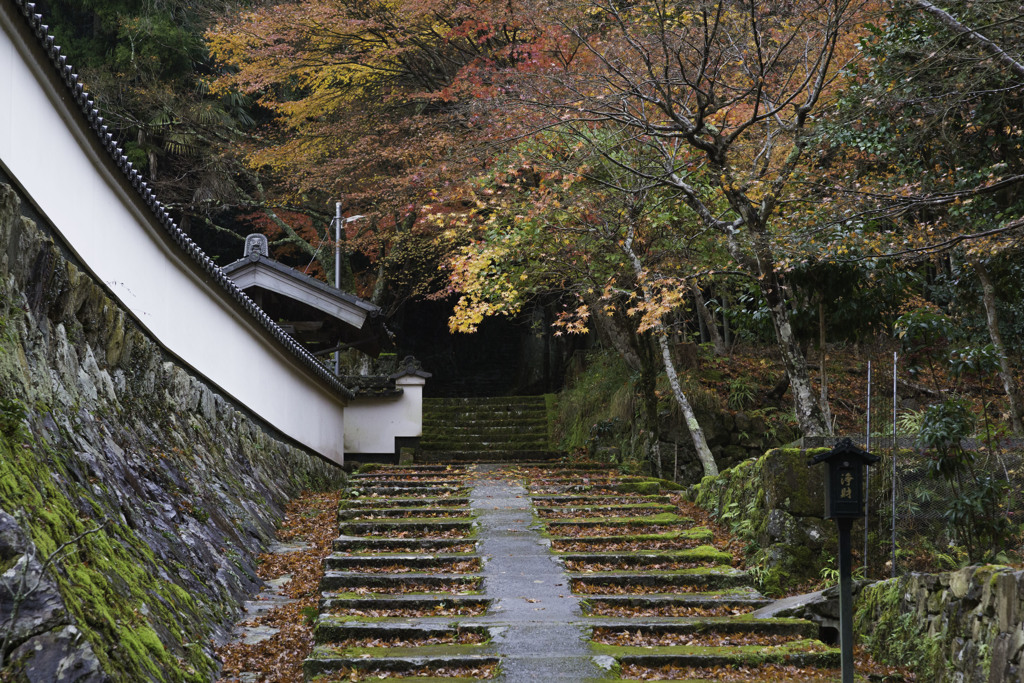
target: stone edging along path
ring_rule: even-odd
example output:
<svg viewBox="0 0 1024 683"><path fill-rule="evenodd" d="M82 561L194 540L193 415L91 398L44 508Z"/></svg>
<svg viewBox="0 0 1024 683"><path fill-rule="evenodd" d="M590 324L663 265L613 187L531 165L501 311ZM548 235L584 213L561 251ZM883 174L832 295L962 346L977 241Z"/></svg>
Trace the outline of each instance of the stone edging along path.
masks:
<svg viewBox="0 0 1024 683"><path fill-rule="evenodd" d="M794 619L755 619L743 615L769 602L748 586L746 572L732 567L732 555L713 545L713 532L694 524L666 494L651 493L609 470L545 466L478 465L383 467L353 477L353 488L339 510L339 536L326 562L320 613L315 630L316 648L305 664L306 679L327 682L409 677L418 680L590 681L640 677L679 680L711 680L808 681L835 680L839 652L817 641L813 623Z"/></svg>

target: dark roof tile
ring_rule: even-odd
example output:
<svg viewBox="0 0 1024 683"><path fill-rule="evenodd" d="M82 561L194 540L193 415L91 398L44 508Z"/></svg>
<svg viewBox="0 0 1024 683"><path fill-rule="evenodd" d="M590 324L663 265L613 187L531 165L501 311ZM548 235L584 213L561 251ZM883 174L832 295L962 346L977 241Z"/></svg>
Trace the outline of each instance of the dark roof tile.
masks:
<svg viewBox="0 0 1024 683"><path fill-rule="evenodd" d="M251 300L231 279L224 276L213 262L176 224L113 139L92 99L53 37L40 14L35 13L35 3L18 0L0 0L14 2L39 40L59 78L68 88L84 116L83 124L92 130L148 206L157 222L162 225L172 240L212 277L226 293L248 311L271 335L337 393L352 398L356 394L325 366L267 316Z"/></svg>

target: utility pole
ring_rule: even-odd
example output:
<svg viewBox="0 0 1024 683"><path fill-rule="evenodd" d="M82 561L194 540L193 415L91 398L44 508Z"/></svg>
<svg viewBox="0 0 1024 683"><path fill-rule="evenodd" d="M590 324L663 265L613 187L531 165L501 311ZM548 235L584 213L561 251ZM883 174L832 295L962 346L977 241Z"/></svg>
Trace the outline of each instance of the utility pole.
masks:
<svg viewBox="0 0 1024 683"><path fill-rule="evenodd" d="M334 283L336 288L340 290L341 280L341 249L342 229L343 225L366 217L363 215L358 215L345 218L342 217L342 201L337 201L335 205L335 216L333 222L335 230L335 248L334 253L335 259L335 276ZM334 370L336 376L340 371L340 339L339 342L339 350L335 352L335 365Z"/></svg>
<svg viewBox="0 0 1024 683"><path fill-rule="evenodd" d="M335 226L335 287L340 290L341 268L341 250L342 202L338 201L335 206L336 210L334 222Z"/></svg>

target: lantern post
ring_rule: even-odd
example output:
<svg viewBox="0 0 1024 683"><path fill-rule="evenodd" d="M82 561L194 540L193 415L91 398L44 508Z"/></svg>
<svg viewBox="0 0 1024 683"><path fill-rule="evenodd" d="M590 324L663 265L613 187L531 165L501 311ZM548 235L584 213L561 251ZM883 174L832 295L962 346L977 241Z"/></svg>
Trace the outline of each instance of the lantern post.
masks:
<svg viewBox="0 0 1024 683"><path fill-rule="evenodd" d="M817 455L809 461L809 465L823 463L827 465L825 480L825 518L836 520L839 534L839 550L838 557L840 581L840 639L842 674L842 683L854 683L853 639L852 570L851 532L853 521L863 517L866 494L864 483L866 468L880 460L880 458L857 447L848 437L837 442L831 451Z"/></svg>

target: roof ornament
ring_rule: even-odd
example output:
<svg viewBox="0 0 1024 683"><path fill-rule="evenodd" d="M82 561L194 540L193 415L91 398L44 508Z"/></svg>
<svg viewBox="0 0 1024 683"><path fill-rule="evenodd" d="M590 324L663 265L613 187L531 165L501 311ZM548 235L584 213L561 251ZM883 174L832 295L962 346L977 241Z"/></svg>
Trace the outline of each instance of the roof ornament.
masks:
<svg viewBox="0 0 1024 683"><path fill-rule="evenodd" d="M423 378L430 378L432 374L423 370L422 365L414 356L408 355L400 362L397 371L389 376L392 380L409 376L415 376Z"/></svg>
<svg viewBox="0 0 1024 683"><path fill-rule="evenodd" d="M269 257L269 253L268 240L266 236L262 234L251 234L246 237L244 251L244 256L254 263L262 257Z"/></svg>

